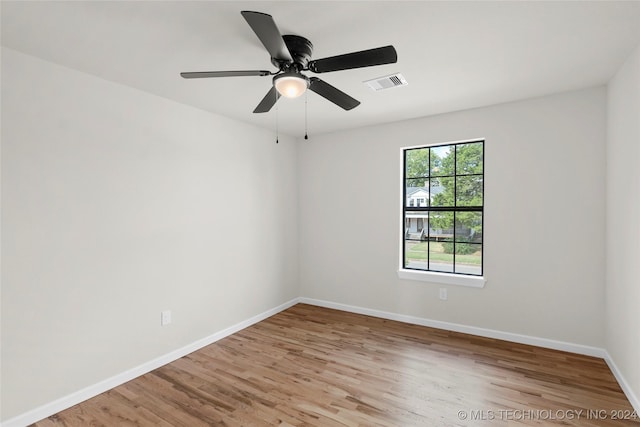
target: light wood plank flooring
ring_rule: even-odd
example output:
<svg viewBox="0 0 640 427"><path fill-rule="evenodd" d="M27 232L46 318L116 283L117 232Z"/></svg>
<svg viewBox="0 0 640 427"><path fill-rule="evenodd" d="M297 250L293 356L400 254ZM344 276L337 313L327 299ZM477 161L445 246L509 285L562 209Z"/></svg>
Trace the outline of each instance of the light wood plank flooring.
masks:
<svg viewBox="0 0 640 427"><path fill-rule="evenodd" d="M39 426L323 426L480 426L513 425L639 426L631 406L603 360L574 354L401 323L301 304L291 308L176 361L35 424ZM613 420L617 416L628 419Z"/></svg>

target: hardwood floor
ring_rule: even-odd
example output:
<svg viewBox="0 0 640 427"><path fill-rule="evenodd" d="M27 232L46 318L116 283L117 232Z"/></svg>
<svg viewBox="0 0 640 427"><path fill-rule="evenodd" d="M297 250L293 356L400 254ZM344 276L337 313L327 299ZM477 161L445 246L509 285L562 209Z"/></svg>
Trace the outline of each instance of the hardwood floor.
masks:
<svg viewBox="0 0 640 427"><path fill-rule="evenodd" d="M287 426L479 426L512 425L638 426L640 422L604 361L596 358L390 321L302 304L291 308L176 361L39 422L35 426Z"/></svg>

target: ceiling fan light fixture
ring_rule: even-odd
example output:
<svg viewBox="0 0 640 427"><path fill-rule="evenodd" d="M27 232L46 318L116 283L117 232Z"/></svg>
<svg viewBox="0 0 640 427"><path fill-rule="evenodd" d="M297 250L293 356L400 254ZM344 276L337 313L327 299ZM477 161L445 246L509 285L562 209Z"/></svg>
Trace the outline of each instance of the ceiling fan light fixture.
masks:
<svg viewBox="0 0 640 427"><path fill-rule="evenodd" d="M306 91L309 86L309 81L307 77L299 73L291 72L278 75L274 77L274 86L280 95L289 98L295 98L301 96Z"/></svg>

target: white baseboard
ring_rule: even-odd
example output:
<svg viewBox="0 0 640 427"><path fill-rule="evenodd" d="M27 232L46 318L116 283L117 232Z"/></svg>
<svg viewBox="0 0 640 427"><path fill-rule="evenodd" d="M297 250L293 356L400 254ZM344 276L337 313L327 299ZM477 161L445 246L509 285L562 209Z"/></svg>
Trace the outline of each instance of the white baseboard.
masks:
<svg viewBox="0 0 640 427"><path fill-rule="evenodd" d="M474 335L484 337L503 340L518 343L536 346L602 358L605 358L606 351L601 348L543 338L536 337L465 325L428 319L349 305L308 298L300 298L299 301L303 303L355 313L407 323Z"/></svg>
<svg viewBox="0 0 640 427"><path fill-rule="evenodd" d="M640 416L640 399L635 394L625 379L617 366L613 360L608 352L604 352L606 353L604 359L611 370L620 386L638 415Z"/></svg>
<svg viewBox="0 0 640 427"><path fill-rule="evenodd" d="M100 394L189 354L278 313L298 303L300 298L296 298L218 332L138 366L95 384L15 417L0 423L0 427L23 427L29 425Z"/></svg>

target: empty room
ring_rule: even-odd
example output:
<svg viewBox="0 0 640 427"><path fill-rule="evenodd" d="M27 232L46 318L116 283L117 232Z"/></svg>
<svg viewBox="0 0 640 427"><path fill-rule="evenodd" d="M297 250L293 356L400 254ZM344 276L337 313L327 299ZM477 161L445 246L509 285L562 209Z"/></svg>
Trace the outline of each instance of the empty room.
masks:
<svg viewBox="0 0 640 427"><path fill-rule="evenodd" d="M454 426L533 425L640 426L640 1L1 1L1 225L0 426Z"/></svg>

